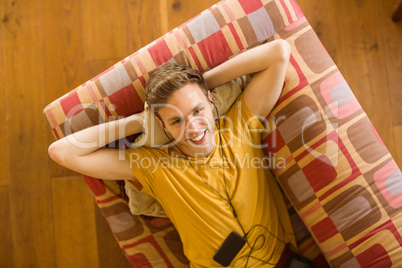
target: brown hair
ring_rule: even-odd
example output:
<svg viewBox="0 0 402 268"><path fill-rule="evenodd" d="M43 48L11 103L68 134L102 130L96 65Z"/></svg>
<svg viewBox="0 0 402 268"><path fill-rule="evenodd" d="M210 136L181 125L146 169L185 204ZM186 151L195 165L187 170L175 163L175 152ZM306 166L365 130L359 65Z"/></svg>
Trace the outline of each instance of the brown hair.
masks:
<svg viewBox="0 0 402 268"><path fill-rule="evenodd" d="M197 84L208 98L208 89L205 80L200 72L191 68L191 67L168 62L160 66L150 73L150 78L146 85L146 99L147 103L151 106L154 104L162 104L166 103L168 99L175 91L180 89L189 84Z"/></svg>

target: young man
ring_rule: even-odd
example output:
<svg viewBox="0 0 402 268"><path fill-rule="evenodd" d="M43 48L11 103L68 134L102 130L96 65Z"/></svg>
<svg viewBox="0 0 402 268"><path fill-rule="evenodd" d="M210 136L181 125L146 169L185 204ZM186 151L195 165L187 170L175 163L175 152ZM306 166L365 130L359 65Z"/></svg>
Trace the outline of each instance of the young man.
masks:
<svg viewBox="0 0 402 268"><path fill-rule="evenodd" d="M87 148L77 147L66 137L55 142L49 148L49 154L54 161L68 168L93 177L115 180L127 179L138 189L156 198L161 204L177 229L182 240L185 254L193 267L219 267L226 262L235 267L275 267L288 243L295 249L295 240L286 207L277 185L271 173L261 166L264 155L259 145L261 141L262 122L273 108L281 93L290 53L287 41L277 40L244 52L202 75L187 67L167 64L157 69L151 76L146 89L146 98L149 105L153 107L158 121L173 142L173 146L158 149L144 148L132 148L125 151L128 161L120 160L118 150L101 148L110 142L142 131L143 113L89 128L74 134L74 138L84 144L91 144ZM245 74L251 74L252 78L241 95L225 116L215 123L213 115L214 103L208 90ZM216 251L221 247L236 257L231 261ZM225 239L229 239L230 243L224 243Z"/></svg>

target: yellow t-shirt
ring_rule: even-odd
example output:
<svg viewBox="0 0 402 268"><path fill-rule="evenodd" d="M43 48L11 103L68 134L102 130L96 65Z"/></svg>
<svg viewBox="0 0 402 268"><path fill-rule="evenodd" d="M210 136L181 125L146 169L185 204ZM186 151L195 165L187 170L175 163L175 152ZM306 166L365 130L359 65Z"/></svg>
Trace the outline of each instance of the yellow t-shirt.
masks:
<svg viewBox="0 0 402 268"><path fill-rule="evenodd" d="M272 174L267 168L267 160L261 148L255 148L261 145L261 132L264 128L260 121L250 112L244 103L242 94L224 117L220 118L223 152L227 160L223 162L220 148L216 146L210 155L204 158L188 158L181 156L170 156L168 148L154 149L144 147L126 149L126 155L130 162L134 174L142 185L142 191L154 197L159 201L178 231L183 242L184 252L192 267L221 267L213 259L213 255L230 233L234 231L243 236L244 234L228 202L223 175L226 180L226 188L236 212L240 223L246 232L248 241L230 264L235 267L244 267L248 259L247 267L274 267L280 257L285 245L278 238L286 243L290 243L296 248L295 240L286 206L279 188ZM219 135L216 126L215 141L219 145ZM255 242L255 246L249 259L250 248ZM256 258L269 262L269 265L255 259ZM265 226L270 233L263 228L259 224Z"/></svg>

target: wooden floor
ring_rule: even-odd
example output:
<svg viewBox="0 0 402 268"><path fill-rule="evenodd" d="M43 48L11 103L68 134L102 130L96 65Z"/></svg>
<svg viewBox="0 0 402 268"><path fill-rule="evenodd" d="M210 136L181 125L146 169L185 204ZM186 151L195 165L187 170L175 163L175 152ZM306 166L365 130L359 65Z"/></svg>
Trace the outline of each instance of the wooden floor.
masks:
<svg viewBox="0 0 402 268"><path fill-rule="evenodd" d="M0 47L1 51L0 82L0 267L130 267L95 205L89 191L80 176L56 165L47 157L47 147L53 140L42 116L42 110L47 104L178 25L189 19L214 3L208 0L187 1L183 0L76 0L0 0ZM341 71L400 167L402 167L402 23L396 24L390 18L394 7L399 0L373 0L369 1L353 0L298 0L302 10Z"/></svg>

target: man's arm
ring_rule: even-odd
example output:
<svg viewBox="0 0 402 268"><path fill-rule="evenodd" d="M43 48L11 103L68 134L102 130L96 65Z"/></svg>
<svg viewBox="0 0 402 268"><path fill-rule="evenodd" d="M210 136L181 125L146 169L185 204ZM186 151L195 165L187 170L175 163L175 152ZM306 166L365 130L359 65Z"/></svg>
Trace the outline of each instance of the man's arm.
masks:
<svg viewBox="0 0 402 268"><path fill-rule="evenodd" d="M144 113L132 115L128 117L94 126L67 136L53 143L49 147L49 155L54 161L67 168L86 175L97 178L114 180L121 179L135 179L134 175L127 160L119 160L119 150L114 149L102 148L104 146L114 141L142 131L142 124Z"/></svg>
<svg viewBox="0 0 402 268"><path fill-rule="evenodd" d="M242 53L209 71L203 74L210 89L214 88L231 80L246 74L252 74L252 78L244 92L244 100L247 107L254 115L266 117L272 109L278 100L283 87L284 80L290 55L290 45L284 40L275 40Z"/></svg>

